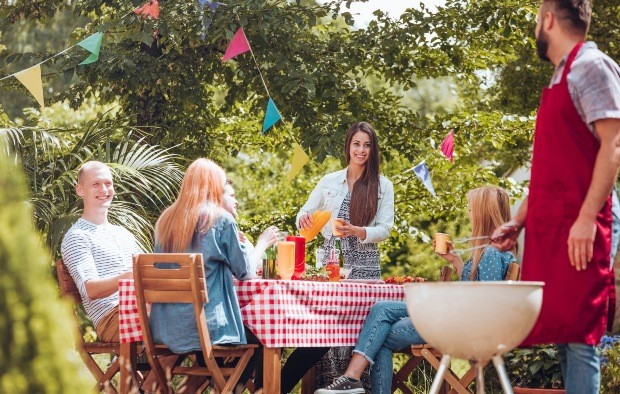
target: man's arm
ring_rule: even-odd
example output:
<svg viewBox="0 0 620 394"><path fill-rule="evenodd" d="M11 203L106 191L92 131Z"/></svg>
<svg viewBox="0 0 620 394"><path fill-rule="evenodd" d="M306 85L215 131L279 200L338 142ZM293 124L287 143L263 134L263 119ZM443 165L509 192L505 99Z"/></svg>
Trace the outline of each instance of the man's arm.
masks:
<svg viewBox="0 0 620 394"><path fill-rule="evenodd" d="M521 231L525 226L525 221L527 216L528 206L528 199L526 196L513 219L505 223L496 229L491 236L491 244L501 251L506 251L514 249Z"/></svg>
<svg viewBox="0 0 620 394"><path fill-rule="evenodd" d="M118 291L119 286L118 281L120 279L133 279L133 272L129 271L122 274L111 277L100 279L91 279L85 282L85 287L87 295L89 299L97 299L106 297L111 295Z"/></svg>
<svg viewBox="0 0 620 394"><path fill-rule="evenodd" d="M575 222L570 229L568 241L568 252L571 265L578 270L585 270L593 255L593 246L596 233L596 218L605 201L611 193L620 165L620 119L603 119L595 121L595 130L600 139L601 145L597 155L592 178L586 197Z"/></svg>
<svg viewBox="0 0 620 394"><path fill-rule="evenodd" d="M64 236L61 248L62 258L78 288L82 297L86 297L91 300L106 297L111 295L118 291L118 279L132 278L132 272L130 268L128 272L111 277L101 278L96 267L92 250L88 241L82 232L78 231L71 231Z"/></svg>

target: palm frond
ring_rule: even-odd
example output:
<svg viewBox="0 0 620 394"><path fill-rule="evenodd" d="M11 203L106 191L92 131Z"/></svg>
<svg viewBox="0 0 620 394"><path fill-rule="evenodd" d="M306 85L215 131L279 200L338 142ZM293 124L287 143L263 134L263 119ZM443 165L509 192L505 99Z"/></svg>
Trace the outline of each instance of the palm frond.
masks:
<svg viewBox="0 0 620 394"><path fill-rule="evenodd" d="M112 206L109 212L109 221L114 224L121 225L135 236L142 250L147 252L152 250L153 225L141 215L137 213L136 205L126 201L115 201Z"/></svg>
<svg viewBox="0 0 620 394"><path fill-rule="evenodd" d="M18 128L12 127L10 128L0 128L0 142L2 143L2 147L8 157L12 152L19 150L22 144L23 138L23 132Z"/></svg>

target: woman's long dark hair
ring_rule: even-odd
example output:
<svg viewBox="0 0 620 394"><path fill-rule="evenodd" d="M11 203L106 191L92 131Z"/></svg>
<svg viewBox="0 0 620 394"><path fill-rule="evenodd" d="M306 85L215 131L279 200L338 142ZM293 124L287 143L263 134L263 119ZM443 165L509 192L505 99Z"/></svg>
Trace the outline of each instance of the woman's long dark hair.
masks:
<svg viewBox="0 0 620 394"><path fill-rule="evenodd" d="M352 124L347 132L344 146L347 165L350 161L350 146L353 136L358 132L364 132L370 137L370 154L363 173L353 186L351 194L350 207L350 223L357 226L366 226L370 224L376 215L378 208L378 203L380 179L380 165L379 148L377 136L372 126L366 122L360 122Z"/></svg>

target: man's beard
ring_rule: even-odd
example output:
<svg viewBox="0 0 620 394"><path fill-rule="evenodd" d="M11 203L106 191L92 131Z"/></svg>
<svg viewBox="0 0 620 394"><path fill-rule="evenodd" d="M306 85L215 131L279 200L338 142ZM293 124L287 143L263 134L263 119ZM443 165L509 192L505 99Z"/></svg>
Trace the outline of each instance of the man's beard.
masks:
<svg viewBox="0 0 620 394"><path fill-rule="evenodd" d="M550 61L550 60L547 54L548 50L549 42L548 37L544 31L542 26L536 39L536 42L537 52L540 59L544 61Z"/></svg>

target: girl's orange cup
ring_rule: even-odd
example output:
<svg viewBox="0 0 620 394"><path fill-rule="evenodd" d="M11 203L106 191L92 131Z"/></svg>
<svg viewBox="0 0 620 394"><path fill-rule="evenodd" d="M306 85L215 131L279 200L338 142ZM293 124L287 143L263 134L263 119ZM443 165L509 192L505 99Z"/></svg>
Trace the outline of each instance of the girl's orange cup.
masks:
<svg viewBox="0 0 620 394"><path fill-rule="evenodd" d="M450 241L450 237L448 234L442 233L435 233L435 252L441 254L446 254L448 251L448 242Z"/></svg>

